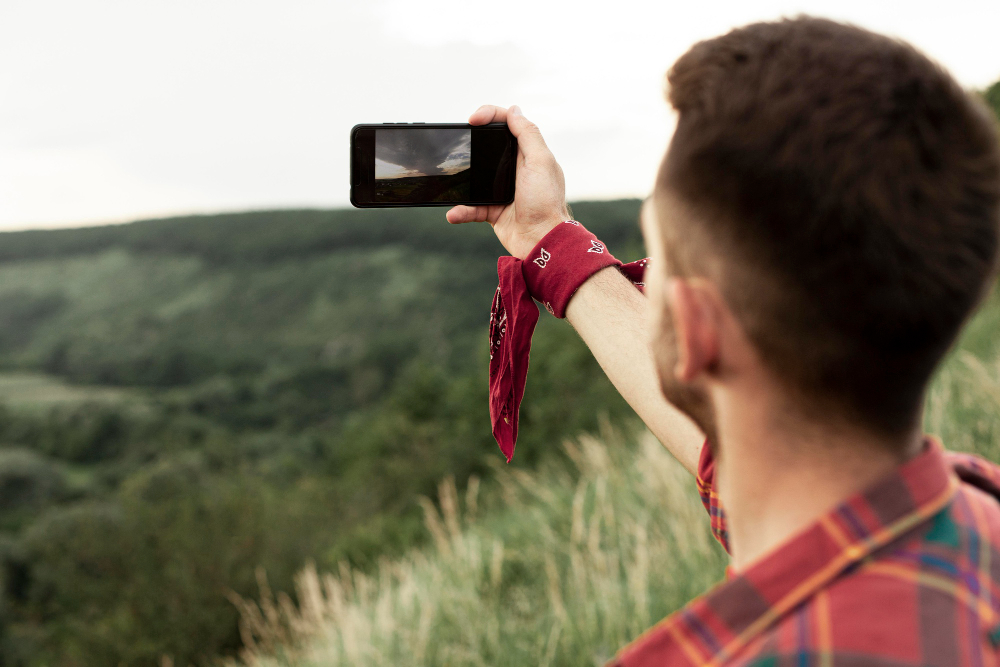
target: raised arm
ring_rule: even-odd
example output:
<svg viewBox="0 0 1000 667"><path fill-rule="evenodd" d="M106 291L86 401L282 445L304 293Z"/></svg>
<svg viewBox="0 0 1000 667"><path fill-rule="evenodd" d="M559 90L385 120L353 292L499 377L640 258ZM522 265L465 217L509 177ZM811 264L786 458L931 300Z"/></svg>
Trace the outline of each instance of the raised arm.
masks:
<svg viewBox="0 0 1000 667"><path fill-rule="evenodd" d="M665 399L660 387L648 341L647 300L614 266L598 272L584 283L569 302L565 315L588 346L613 384L654 435L688 471L695 475L704 436L695 424Z"/></svg>
<svg viewBox="0 0 1000 667"><path fill-rule="evenodd" d="M648 342L646 298L615 268L610 267L595 274L580 287L568 304L566 314L614 385L662 444L691 472L695 472L704 437L692 422L663 397ZM457 206L448 211L447 220L453 224L480 221L490 222L498 238L511 255L523 259L547 233L570 217L566 205L563 173L536 126L525 118L516 106L509 109L486 105L476 111L468 121L474 125L505 121L518 141L517 171L514 202L505 206Z"/></svg>

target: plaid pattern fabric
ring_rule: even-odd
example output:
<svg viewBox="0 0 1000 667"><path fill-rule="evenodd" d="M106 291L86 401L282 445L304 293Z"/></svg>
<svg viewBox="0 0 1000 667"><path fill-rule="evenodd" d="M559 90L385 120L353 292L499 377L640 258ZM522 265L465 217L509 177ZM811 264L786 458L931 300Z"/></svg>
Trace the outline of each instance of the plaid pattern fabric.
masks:
<svg viewBox="0 0 1000 667"><path fill-rule="evenodd" d="M696 479L697 487L702 503L709 515L712 533L722 545L725 550L729 553L729 545L725 514L718 496L714 489L715 462L707 442L702 447Z"/></svg>
<svg viewBox="0 0 1000 667"><path fill-rule="evenodd" d="M1000 657L1000 468L978 457L949 453L929 437L923 452L876 485L842 503L778 549L657 624L620 652L613 664L619 667L646 667L668 665L886 665L996 665ZM726 517L714 489L714 464L708 447L703 448L697 485L710 516L714 534L727 547Z"/></svg>

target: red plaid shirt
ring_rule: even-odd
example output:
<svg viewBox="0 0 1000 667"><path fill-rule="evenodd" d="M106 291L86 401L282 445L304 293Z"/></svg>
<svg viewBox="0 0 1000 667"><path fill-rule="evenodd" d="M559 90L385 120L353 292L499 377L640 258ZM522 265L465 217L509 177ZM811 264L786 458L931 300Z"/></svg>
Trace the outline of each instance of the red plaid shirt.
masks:
<svg viewBox="0 0 1000 667"><path fill-rule="evenodd" d="M760 561L732 577L656 625L620 652L613 664L619 667L678 665L935 665L997 665L1000 655L1000 468L978 457L947 452L930 437L924 451L865 492L847 500ZM708 447L704 447L699 465L698 486L716 537L727 547L726 517L715 490L714 462Z"/></svg>

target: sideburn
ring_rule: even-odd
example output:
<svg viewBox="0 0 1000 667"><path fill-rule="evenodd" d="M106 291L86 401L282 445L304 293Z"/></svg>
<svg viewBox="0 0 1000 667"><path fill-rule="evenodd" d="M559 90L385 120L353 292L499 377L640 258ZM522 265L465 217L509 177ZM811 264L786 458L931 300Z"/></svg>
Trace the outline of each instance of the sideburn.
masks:
<svg viewBox="0 0 1000 667"><path fill-rule="evenodd" d="M658 331L654 332L652 350L655 365L662 393L670 403L693 421L706 436L710 448L713 454L717 454L717 429L713 406L706 392L699 387L677 380L674 372L678 359L676 330L670 309L666 304L662 304Z"/></svg>

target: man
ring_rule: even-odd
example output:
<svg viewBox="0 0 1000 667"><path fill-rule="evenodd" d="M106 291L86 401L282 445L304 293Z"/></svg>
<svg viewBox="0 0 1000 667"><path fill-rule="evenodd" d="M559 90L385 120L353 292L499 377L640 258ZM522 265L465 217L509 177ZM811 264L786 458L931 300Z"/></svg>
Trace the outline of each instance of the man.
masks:
<svg viewBox="0 0 1000 667"><path fill-rule="evenodd" d="M677 127L640 220L651 257L642 295L595 238L569 219L561 170L535 127L516 108L481 107L469 122L506 121L520 142L515 202L506 207L456 207L447 214L450 223L488 220L517 263L528 292L576 328L617 388L664 445L696 476L715 532L732 557L726 582L653 628L618 654L617 665L746 664L995 665L1000 657L1000 470L979 458L950 454L920 431L922 403L930 376L989 287L996 269L1000 231L1000 159L995 120L943 70L906 44L853 27L811 18L752 25L694 46L668 72L669 100L678 113Z"/></svg>

